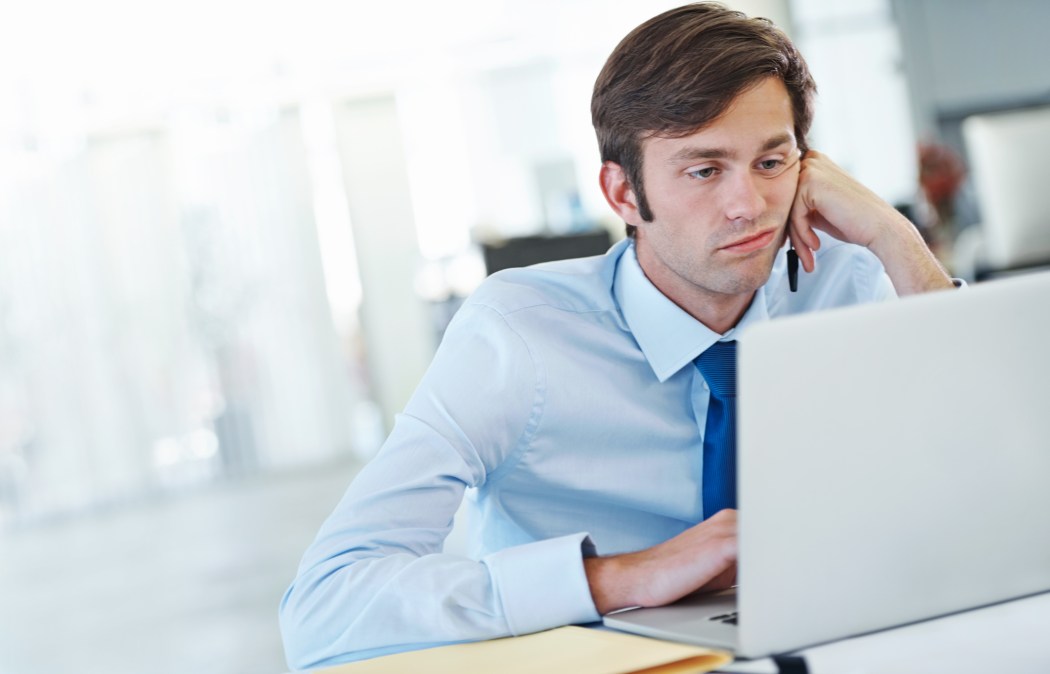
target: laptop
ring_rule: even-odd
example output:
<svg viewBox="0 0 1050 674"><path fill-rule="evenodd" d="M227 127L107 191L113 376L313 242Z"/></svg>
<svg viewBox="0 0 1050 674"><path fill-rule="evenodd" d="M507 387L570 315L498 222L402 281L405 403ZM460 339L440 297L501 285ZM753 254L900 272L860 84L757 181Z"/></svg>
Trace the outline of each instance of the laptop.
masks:
<svg viewBox="0 0 1050 674"><path fill-rule="evenodd" d="M738 376L738 587L716 595L694 595L669 607L626 610L604 617L608 627L664 639L726 648L745 658L763 657L1050 590L1050 272L989 282L960 290L780 319L760 325L740 337Z"/></svg>

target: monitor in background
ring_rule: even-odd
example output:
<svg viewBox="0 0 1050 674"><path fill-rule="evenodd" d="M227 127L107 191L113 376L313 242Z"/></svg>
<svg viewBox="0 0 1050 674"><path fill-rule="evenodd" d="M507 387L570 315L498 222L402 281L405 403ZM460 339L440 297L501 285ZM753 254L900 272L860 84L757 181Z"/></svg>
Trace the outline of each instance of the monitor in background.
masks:
<svg viewBox="0 0 1050 674"><path fill-rule="evenodd" d="M976 279L981 279L1009 272L1050 266L1050 191L1046 187L1043 158L1050 155L1050 105L1018 111L971 116L964 121L962 127L975 188L981 211L981 223L959 244L963 257L968 257Z"/></svg>

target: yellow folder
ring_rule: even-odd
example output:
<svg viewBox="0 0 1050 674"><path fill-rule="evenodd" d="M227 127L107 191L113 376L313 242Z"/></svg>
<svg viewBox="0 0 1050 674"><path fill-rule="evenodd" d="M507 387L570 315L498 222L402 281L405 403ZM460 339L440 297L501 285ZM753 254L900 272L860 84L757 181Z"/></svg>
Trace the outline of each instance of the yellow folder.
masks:
<svg viewBox="0 0 1050 674"><path fill-rule="evenodd" d="M480 642L445 646L391 655L320 670L324 674L385 674L411 672L430 674L461 674L484 673L513 674L559 673L576 674L689 674L711 671L733 660L731 653L688 645L668 642L616 632L572 626L567 626L539 633Z"/></svg>

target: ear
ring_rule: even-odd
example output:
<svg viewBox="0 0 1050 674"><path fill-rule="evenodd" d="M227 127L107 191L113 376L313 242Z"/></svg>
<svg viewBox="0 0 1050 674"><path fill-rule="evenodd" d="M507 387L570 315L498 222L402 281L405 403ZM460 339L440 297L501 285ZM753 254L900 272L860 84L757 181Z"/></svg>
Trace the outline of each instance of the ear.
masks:
<svg viewBox="0 0 1050 674"><path fill-rule="evenodd" d="M609 205L626 224L638 226L643 221L638 210L636 195L630 185L624 170L619 164L611 161L605 161L602 166L600 172L600 183L602 191Z"/></svg>

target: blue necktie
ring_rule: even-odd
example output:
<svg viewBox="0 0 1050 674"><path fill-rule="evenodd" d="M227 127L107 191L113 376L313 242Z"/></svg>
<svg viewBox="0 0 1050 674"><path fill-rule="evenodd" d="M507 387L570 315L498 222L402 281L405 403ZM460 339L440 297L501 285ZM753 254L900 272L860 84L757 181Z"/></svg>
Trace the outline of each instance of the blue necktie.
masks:
<svg viewBox="0 0 1050 674"><path fill-rule="evenodd" d="M736 508L736 460L735 455L736 433L736 341L717 342L699 356L694 362L700 373L707 382L710 392L703 443L703 464L702 487L703 515L705 519L726 508Z"/></svg>

